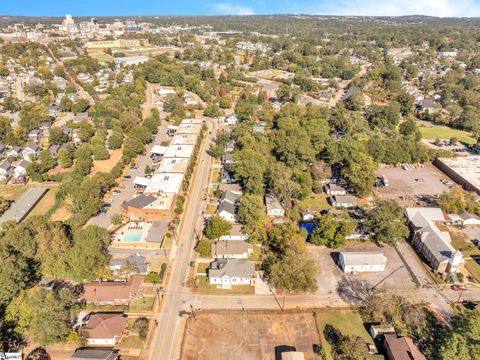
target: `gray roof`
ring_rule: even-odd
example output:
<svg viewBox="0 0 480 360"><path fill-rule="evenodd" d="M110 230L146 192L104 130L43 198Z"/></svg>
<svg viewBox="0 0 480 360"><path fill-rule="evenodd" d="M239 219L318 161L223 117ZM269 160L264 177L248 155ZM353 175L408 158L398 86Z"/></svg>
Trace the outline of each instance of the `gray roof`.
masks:
<svg viewBox="0 0 480 360"><path fill-rule="evenodd" d="M212 244L212 253L216 256L231 255L229 254L236 255L240 255L246 253L249 249L253 249L252 245L244 241L237 241L219 240Z"/></svg>
<svg viewBox="0 0 480 360"><path fill-rule="evenodd" d="M149 231L146 238L146 242L151 242L158 243L162 244L165 236L167 232L169 223L168 221L155 221Z"/></svg>
<svg viewBox="0 0 480 360"><path fill-rule="evenodd" d="M151 195L144 195L142 194L135 198L126 202L124 206L130 206L136 208L143 208L154 202L156 199L156 197Z"/></svg>
<svg viewBox="0 0 480 360"><path fill-rule="evenodd" d="M473 219L477 220L480 218L477 215L470 213L466 211L461 212L463 213L457 214L464 220Z"/></svg>
<svg viewBox="0 0 480 360"><path fill-rule="evenodd" d="M9 171L11 168L11 164L7 161L6 160L4 161L0 164L0 168L4 169L5 171Z"/></svg>
<svg viewBox="0 0 480 360"><path fill-rule="evenodd" d="M379 252L340 252L340 256L343 258L345 266L352 265L384 265L387 263L387 259L383 253Z"/></svg>
<svg viewBox="0 0 480 360"><path fill-rule="evenodd" d="M237 203L238 199L239 199L239 195L229 190L223 192L220 200L222 203L225 202L229 202L233 204Z"/></svg>
<svg viewBox="0 0 480 360"><path fill-rule="evenodd" d="M335 203L346 204L352 203L353 204L355 203L357 199L355 196L351 195L335 195L334 197L333 195L333 200Z"/></svg>
<svg viewBox="0 0 480 360"><path fill-rule="evenodd" d="M5 146L0 140L0 152L3 152L5 150Z"/></svg>
<svg viewBox="0 0 480 360"><path fill-rule="evenodd" d="M422 100L421 104L422 108L432 108L436 107L436 104L434 100L430 98L425 98L427 99Z"/></svg>
<svg viewBox="0 0 480 360"><path fill-rule="evenodd" d="M220 213L224 211L229 213L235 215L236 211L236 209L235 205L227 201L222 201L224 202L221 202L218 208L218 213Z"/></svg>
<svg viewBox="0 0 480 360"><path fill-rule="evenodd" d="M26 148L28 148L34 151L38 151L40 148L38 144L34 143L29 143Z"/></svg>
<svg viewBox="0 0 480 360"><path fill-rule="evenodd" d="M240 277L245 278L250 277L255 274L255 264L247 260L239 259L217 259L211 263L211 267L208 271L208 276L211 277Z"/></svg>
<svg viewBox="0 0 480 360"><path fill-rule="evenodd" d="M265 204L266 202L267 211L275 209L281 210L285 210L284 209L282 205L279 200L275 196L271 194L267 194L266 196L265 194Z"/></svg>
<svg viewBox="0 0 480 360"><path fill-rule="evenodd" d="M342 100L347 100L354 95L361 92L361 89L358 87L354 86L350 86L347 91L342 97Z"/></svg>
<svg viewBox="0 0 480 360"><path fill-rule="evenodd" d="M118 350L110 349L77 349L74 353L70 358L70 360L114 360L118 359Z"/></svg>
<svg viewBox="0 0 480 360"><path fill-rule="evenodd" d="M23 192L22 194L11 206L0 218L0 224L7 221L13 220L17 222L22 221L35 206L38 202L44 195L49 189L42 187L32 187Z"/></svg>
<svg viewBox="0 0 480 360"><path fill-rule="evenodd" d="M16 167L20 167L18 166L25 168L23 169L27 169L27 168L30 164L30 162L25 160L23 160L19 162L16 166Z"/></svg>
<svg viewBox="0 0 480 360"><path fill-rule="evenodd" d="M135 267L139 273L145 273L147 272L149 267L149 263L144 256L142 256L138 254L132 254L126 258L116 259L111 259L109 263L110 266L120 266L122 267L127 263Z"/></svg>

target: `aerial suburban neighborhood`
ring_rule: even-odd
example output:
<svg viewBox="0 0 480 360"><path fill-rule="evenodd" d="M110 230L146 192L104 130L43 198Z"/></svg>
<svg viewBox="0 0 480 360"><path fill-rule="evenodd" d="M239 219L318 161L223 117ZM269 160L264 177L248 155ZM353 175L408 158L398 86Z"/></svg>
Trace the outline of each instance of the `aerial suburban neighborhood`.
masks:
<svg viewBox="0 0 480 360"><path fill-rule="evenodd" d="M293 5L287 11L269 0L272 10L259 10L248 2L192 5L192 9L179 11L169 5L125 1L125 9L112 1L70 5L28 0L21 5L0 4L0 292L0 359L140 360L199 359L351 360L374 359L399 360L472 360L480 358L480 22L479 3L470 11L437 12L433 1L423 7L407 4L401 11L387 5L372 13L341 1L346 10L323 16Z"/></svg>

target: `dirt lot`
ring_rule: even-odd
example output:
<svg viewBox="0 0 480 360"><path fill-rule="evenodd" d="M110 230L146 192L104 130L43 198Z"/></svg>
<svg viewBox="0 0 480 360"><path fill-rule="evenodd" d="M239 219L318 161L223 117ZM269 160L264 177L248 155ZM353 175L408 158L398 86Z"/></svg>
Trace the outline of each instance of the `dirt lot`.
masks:
<svg viewBox="0 0 480 360"><path fill-rule="evenodd" d="M426 164L423 168L406 171L399 167L397 168L393 167L383 168L377 171L377 176L384 175L389 179L390 186L376 189L375 194L382 199L394 199L404 206L417 206L417 200L416 195L437 195L450 190L449 186L443 184L440 180L444 179L448 181L448 177L441 172L437 168L430 164Z"/></svg>
<svg viewBox="0 0 480 360"><path fill-rule="evenodd" d="M340 249L332 250L328 248L309 246L309 249L319 269L317 276L317 280L318 288L317 292L322 294L329 293L336 294L338 283L343 277L359 279L368 281L371 285L376 285L380 283L379 287L384 287L391 290L399 290L414 289L415 285L409 273L394 248L387 246L380 247L370 242L361 243L359 242L351 242ZM339 251L374 251L383 253L387 258L387 264L384 272L365 273L353 275L344 273L336 263Z"/></svg>
<svg viewBox="0 0 480 360"><path fill-rule="evenodd" d="M187 323L181 358L183 360L208 360L212 359L239 360L269 360L281 358L281 352L287 349L304 352L305 359L316 359L311 346L319 343L319 337L313 315L309 313L249 312L233 312L199 312L194 321L191 317Z"/></svg>

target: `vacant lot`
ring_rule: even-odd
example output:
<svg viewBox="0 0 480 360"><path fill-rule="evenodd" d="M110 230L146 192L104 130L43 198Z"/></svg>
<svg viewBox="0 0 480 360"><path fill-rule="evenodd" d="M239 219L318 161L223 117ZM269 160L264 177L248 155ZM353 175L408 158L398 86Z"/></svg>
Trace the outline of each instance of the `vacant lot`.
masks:
<svg viewBox="0 0 480 360"><path fill-rule="evenodd" d="M181 360L208 360L212 359L239 360L265 360L280 359L282 350L289 349L295 349L304 353L306 359L316 359L311 346L320 343L314 317L311 313L265 312L198 312L195 320L190 318L187 323L182 351Z"/></svg>
<svg viewBox="0 0 480 360"><path fill-rule="evenodd" d="M438 139L452 139L450 138L455 137L460 141L467 144L475 144L476 142L475 138L471 136L468 132L463 131L454 129L444 126L430 124L424 125L419 127L420 133L424 139L429 139L433 140Z"/></svg>
<svg viewBox="0 0 480 360"><path fill-rule="evenodd" d="M437 195L450 190L449 186L443 184L440 180L443 179L447 180L447 177L431 164L425 164L424 168L414 169L406 171L399 167L390 167L377 170L377 176L384 175L389 179L390 187L376 188L375 193L380 199L394 199L404 206L418 206L416 196L421 195Z"/></svg>
<svg viewBox="0 0 480 360"><path fill-rule="evenodd" d="M327 355L325 360L333 360L332 350L330 344L327 342L323 333L324 329L327 324L331 325L340 331L344 335L348 335L356 337L360 337L364 339L366 343L374 343L374 342L365 327L362 319L358 311L350 310L317 310L315 316L317 323L318 330L320 333L320 337L322 345Z"/></svg>
<svg viewBox="0 0 480 360"><path fill-rule="evenodd" d="M313 193L306 197L301 203L301 206L305 208L306 209L310 208L312 211L316 212L320 212L327 209L331 208L330 204L329 204L327 199L328 195L324 193L319 194L315 194Z"/></svg>
<svg viewBox="0 0 480 360"><path fill-rule="evenodd" d="M58 187L53 187L49 189L49 190L32 210L28 216L29 217L37 215L45 215L55 204L56 198L56 194L58 190Z"/></svg>

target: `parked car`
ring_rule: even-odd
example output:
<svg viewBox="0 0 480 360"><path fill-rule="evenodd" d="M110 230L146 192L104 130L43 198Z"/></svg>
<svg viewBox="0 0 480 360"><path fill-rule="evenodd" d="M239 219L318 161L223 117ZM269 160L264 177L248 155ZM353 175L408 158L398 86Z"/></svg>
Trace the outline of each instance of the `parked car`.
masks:
<svg viewBox="0 0 480 360"><path fill-rule="evenodd" d="M115 196L120 195L121 191L119 190L113 190L112 192L112 196L113 195Z"/></svg>

